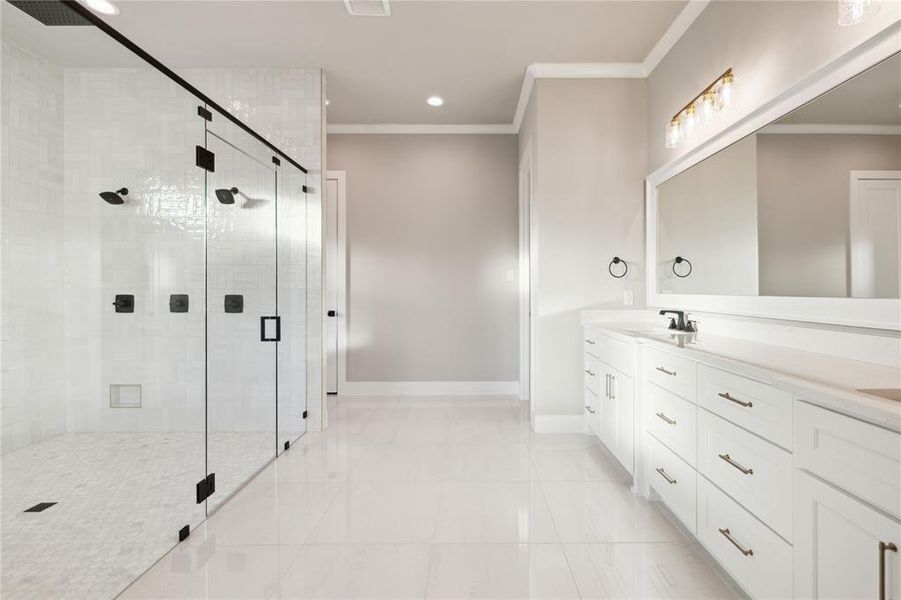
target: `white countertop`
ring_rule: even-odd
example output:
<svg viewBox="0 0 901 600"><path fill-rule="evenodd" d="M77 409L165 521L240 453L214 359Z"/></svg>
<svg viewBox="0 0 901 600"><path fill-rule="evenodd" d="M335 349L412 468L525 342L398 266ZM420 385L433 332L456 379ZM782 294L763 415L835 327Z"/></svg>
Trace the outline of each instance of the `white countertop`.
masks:
<svg viewBox="0 0 901 600"><path fill-rule="evenodd" d="M600 329L613 336L624 338L682 354L704 364L729 370L738 370L744 374L790 392L808 402L897 431L901 431L901 402L886 399L857 391L861 389L880 389L901 388L901 367L896 368L730 337L700 333L694 336L670 336L659 323L639 320L594 320L586 314L585 325Z"/></svg>

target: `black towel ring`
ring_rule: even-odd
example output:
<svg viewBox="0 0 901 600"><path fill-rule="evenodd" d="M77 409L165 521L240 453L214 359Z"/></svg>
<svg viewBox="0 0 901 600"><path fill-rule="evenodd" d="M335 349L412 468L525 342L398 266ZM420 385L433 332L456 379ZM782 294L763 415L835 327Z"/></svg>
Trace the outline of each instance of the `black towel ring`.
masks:
<svg viewBox="0 0 901 600"><path fill-rule="evenodd" d="M692 265L690 261L681 256L677 256L674 261L672 268L674 275L680 278L686 278L691 274L692 270ZM688 264L688 271L683 274L678 273L676 270L676 265L684 262Z"/></svg>
<svg viewBox="0 0 901 600"><path fill-rule="evenodd" d="M627 262L623 260L619 257L615 256L611 261L608 266L608 271L612 277L617 278L622 278L627 274L629 270ZM613 264L623 264L623 272L618 275L613 272Z"/></svg>

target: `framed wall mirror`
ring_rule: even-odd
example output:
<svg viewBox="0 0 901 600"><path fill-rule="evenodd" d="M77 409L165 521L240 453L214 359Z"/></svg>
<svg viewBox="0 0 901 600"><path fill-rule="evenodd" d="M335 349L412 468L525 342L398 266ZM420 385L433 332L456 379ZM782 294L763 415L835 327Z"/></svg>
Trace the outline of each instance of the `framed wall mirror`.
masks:
<svg viewBox="0 0 901 600"><path fill-rule="evenodd" d="M829 74L794 93L795 108L786 111L787 98L757 115L721 134L678 166L663 169L648 178L648 304L705 311L896 330L901 330L901 52L889 47L893 52L873 63L872 57L850 57ZM868 61L849 77L825 87L855 64Z"/></svg>

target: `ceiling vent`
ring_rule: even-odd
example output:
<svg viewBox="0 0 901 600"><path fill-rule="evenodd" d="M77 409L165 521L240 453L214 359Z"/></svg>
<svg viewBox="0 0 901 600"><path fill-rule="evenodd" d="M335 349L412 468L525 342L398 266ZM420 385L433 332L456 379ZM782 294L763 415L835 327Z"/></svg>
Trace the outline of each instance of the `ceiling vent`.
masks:
<svg viewBox="0 0 901 600"><path fill-rule="evenodd" d="M390 16L391 12L389 0L344 0L346 8L349 14L355 16Z"/></svg>

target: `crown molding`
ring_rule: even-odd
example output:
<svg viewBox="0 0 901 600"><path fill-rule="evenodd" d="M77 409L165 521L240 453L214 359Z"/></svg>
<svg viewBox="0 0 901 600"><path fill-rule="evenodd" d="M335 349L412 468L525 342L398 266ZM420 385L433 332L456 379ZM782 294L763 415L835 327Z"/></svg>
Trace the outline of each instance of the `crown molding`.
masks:
<svg viewBox="0 0 901 600"><path fill-rule="evenodd" d="M764 127L757 133L764 134L829 134L858 135L901 135L901 126L893 125L842 124L773 124Z"/></svg>
<svg viewBox="0 0 901 600"><path fill-rule="evenodd" d="M329 123L327 127L327 134L482 134L517 134L512 124L333 124Z"/></svg>
<svg viewBox="0 0 901 600"><path fill-rule="evenodd" d="M641 63L534 63L527 66L512 123L487 125L389 124L354 125L350 124L328 124L327 134L515 134L519 132L536 78L549 79L644 78L648 77L709 4L711 0L690 0L677 16Z"/></svg>
<svg viewBox="0 0 901 600"><path fill-rule="evenodd" d="M687 31L709 4L711 0L690 0L680 13L674 20L648 54L642 63L642 68L646 77L650 75L663 59Z"/></svg>

